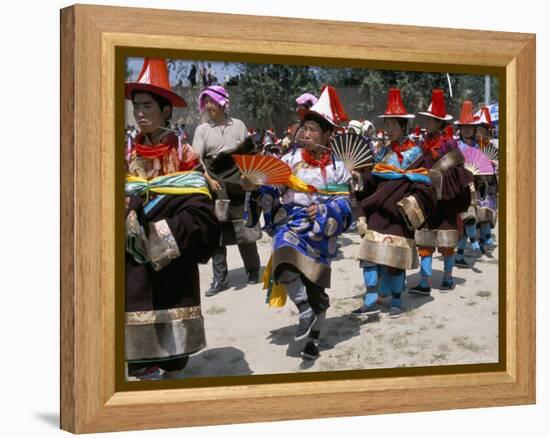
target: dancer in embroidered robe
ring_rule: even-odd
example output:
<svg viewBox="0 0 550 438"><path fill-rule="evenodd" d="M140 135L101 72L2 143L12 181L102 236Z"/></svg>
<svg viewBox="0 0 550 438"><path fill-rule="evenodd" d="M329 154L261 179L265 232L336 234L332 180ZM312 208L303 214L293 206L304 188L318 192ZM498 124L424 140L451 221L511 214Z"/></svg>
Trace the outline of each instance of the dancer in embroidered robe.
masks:
<svg viewBox="0 0 550 438"><path fill-rule="evenodd" d="M352 177L342 161L336 159L330 150L329 141L336 126L347 118L334 88L328 86L323 89L318 102L302 115L303 119L299 130L302 147L284 156L282 160L292 168L292 176L286 187L262 186L258 188L245 179L242 185L251 192L247 210L248 225L253 226L259 219L259 214L263 212L265 223L264 230L273 237L273 249L268 272L272 288L283 286L299 312L298 325L294 340L308 339L301 355L307 359L314 359L319 356L319 338L330 302L326 289L331 288L331 259L337 254L337 240L339 235L348 228L351 222L351 209L349 199L349 184Z"/></svg>
<svg viewBox="0 0 550 438"><path fill-rule="evenodd" d="M367 290L362 306L351 313L357 316L372 315L380 312L382 307L380 296L391 296L390 305L390 318L399 317L403 310L401 296L405 286L406 269L412 269L418 266L418 259L414 238L414 231L422 226L435 205L435 193L430 183L428 172L423 166L423 152L406 136L408 120L415 117L406 111L399 88L389 89L387 106L385 113L379 117L383 118L390 143L380 149L376 157L376 163L373 169L367 169L353 176L356 183L356 195L361 204L366 220L366 225L359 253Z"/></svg>
<svg viewBox="0 0 550 438"><path fill-rule="evenodd" d="M173 106L185 107L187 102L171 90L168 80L168 72L164 59L145 59L138 82L126 84L126 98L133 102L134 116L140 129L134 151L129 155L128 174L126 179L125 300L126 319L125 352L129 377L142 380L181 378L190 355L204 348L206 344L203 317L201 311L198 263L204 263L210 258L219 239L220 232L206 181L202 173L185 169L188 164L179 158L177 137L167 130Z"/></svg>

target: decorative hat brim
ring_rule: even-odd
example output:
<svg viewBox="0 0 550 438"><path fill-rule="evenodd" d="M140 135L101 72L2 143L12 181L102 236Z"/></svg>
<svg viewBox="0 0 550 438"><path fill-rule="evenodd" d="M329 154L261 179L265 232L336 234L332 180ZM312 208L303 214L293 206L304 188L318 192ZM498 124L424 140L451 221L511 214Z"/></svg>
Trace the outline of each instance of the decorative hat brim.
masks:
<svg viewBox="0 0 550 438"><path fill-rule="evenodd" d="M474 121L466 123L462 122L459 121L461 120L458 120L453 123L453 124L461 126L470 125L475 126L480 124L479 121L474 120Z"/></svg>
<svg viewBox="0 0 550 438"><path fill-rule="evenodd" d="M453 119L453 116L449 114L447 114L443 117L440 117L433 114L429 112L418 112L419 115L421 115L438 119L439 120L448 121Z"/></svg>
<svg viewBox="0 0 550 438"><path fill-rule="evenodd" d="M141 83L126 83L125 86L125 95L126 99L131 100L133 91L144 91L156 94L161 96L165 98L171 102L174 107L187 107L187 103L182 97L171 91L164 88L153 85Z"/></svg>
<svg viewBox="0 0 550 438"><path fill-rule="evenodd" d="M491 127L495 127L494 122L489 122L485 120L480 120L476 122L476 125L482 125Z"/></svg>
<svg viewBox="0 0 550 438"><path fill-rule="evenodd" d="M302 117L300 118L303 120L309 115L315 115L320 117L325 120L333 126L338 127L339 125L337 124L330 118L326 115L316 111L309 109L304 112Z"/></svg>
<svg viewBox="0 0 550 438"><path fill-rule="evenodd" d="M411 119L415 118L415 115L411 114L395 115L390 115L382 114L384 115L379 115L376 117L381 118L398 118Z"/></svg>

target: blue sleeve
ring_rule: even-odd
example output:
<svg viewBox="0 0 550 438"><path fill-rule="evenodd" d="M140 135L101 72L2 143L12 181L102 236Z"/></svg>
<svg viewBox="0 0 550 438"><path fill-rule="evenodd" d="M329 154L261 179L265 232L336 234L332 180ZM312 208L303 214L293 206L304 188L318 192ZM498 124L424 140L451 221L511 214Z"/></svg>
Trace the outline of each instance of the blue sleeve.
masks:
<svg viewBox="0 0 550 438"><path fill-rule="evenodd" d="M278 188L273 186L261 186L257 192L247 192L245 197L244 214L244 218L245 226L250 227L254 227L258 222L262 213L263 213L265 225L263 228L270 236L274 228L275 218L279 210L284 207L281 202L280 197L280 192Z"/></svg>
<svg viewBox="0 0 550 438"><path fill-rule="evenodd" d="M320 236L329 237L341 234L348 229L352 221L352 212L350 203L348 198L341 196L336 196L323 203L319 204L319 206L315 220L313 231L314 234Z"/></svg>

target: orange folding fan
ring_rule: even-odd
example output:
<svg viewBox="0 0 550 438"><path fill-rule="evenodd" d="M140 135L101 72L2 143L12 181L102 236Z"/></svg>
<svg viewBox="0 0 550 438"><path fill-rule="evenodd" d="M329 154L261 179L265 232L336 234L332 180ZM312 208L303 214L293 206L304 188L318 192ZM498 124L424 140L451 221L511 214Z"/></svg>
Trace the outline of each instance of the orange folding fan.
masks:
<svg viewBox="0 0 550 438"><path fill-rule="evenodd" d="M291 174L291 170L289 166L279 159L273 156L255 155L247 155L233 154L232 157L234 159L242 174L244 176L253 183L259 185L283 185L287 183Z"/></svg>

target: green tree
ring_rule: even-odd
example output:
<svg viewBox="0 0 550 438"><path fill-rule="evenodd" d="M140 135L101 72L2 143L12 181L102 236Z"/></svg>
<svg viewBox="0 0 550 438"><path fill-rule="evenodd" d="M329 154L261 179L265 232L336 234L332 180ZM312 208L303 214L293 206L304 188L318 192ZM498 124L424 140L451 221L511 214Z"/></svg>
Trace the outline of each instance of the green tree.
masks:
<svg viewBox="0 0 550 438"><path fill-rule="evenodd" d="M462 102L467 99L472 100L477 109L484 103L485 76L481 75L469 75L449 74L448 80L446 73L439 73L361 69L353 68L343 68L339 69L322 69L319 74L322 83L330 83L336 87L358 86L361 101L358 105L358 109L368 118L375 120L376 115L382 114L385 110L387 90L392 87L400 88L407 110L413 114L427 109L431 101L431 91L435 88L440 88L445 91L447 112L458 118ZM498 81L495 77L491 79L491 102L498 101ZM452 98L449 88L449 80L452 91Z"/></svg>
<svg viewBox="0 0 550 438"><path fill-rule="evenodd" d="M313 69L307 66L300 66L245 64L241 64L239 68L241 80L240 85L242 111L246 112L262 126L273 127L278 131L285 129L295 118L295 98L306 91L317 95L320 88L319 79Z"/></svg>

